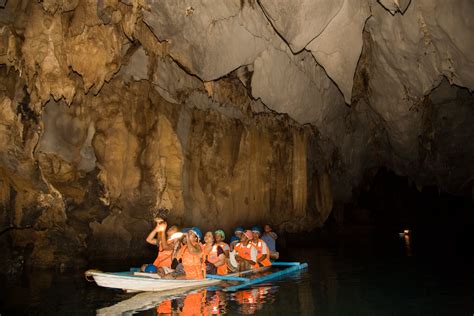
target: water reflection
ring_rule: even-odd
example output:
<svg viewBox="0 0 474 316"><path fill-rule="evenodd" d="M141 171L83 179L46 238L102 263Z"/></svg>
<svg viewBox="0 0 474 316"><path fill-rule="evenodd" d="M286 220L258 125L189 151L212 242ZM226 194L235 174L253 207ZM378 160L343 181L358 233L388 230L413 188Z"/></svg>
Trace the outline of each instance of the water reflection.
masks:
<svg viewBox="0 0 474 316"><path fill-rule="evenodd" d="M314 315L316 311L315 306L315 301L314 296L313 289L310 284L311 283L305 282L298 284L298 300L299 304L300 312L299 314L303 316L310 315Z"/></svg>
<svg viewBox="0 0 474 316"><path fill-rule="evenodd" d="M224 292L219 288L196 291L177 290L173 293L154 292L130 294L99 287L84 280L83 274L61 273L50 271L26 271L23 277L9 281L0 279L0 315L61 315L70 314L129 315L133 314L160 315L233 315L237 314L260 315L471 315L474 310L473 300L474 294L474 272L471 261L453 255L439 254L439 244L429 242L435 256L426 255L426 244L420 244L419 234L411 230L407 240L396 235L404 230L389 233L385 239L368 236L352 236L313 248L293 248L284 254L285 258L309 263L308 270L234 293Z"/></svg>
<svg viewBox="0 0 474 316"><path fill-rule="evenodd" d="M143 311L156 311L156 315L223 315L235 310L240 314L252 315L261 310L265 305L275 302L275 296L278 291L278 286L261 286L243 290L233 293L227 293L220 290L213 291L203 290L188 292L180 294L167 294L164 296L158 293L140 293L128 299L111 306L97 310L97 315L113 315L128 314Z"/></svg>
<svg viewBox="0 0 474 316"><path fill-rule="evenodd" d="M298 272L290 276L270 283L263 283L251 288L243 289L236 292L224 292L222 289L234 283L226 283L220 284L224 287L212 287L207 289L195 290L187 290L179 289L172 293L168 291L164 294L158 292L152 293L141 293L137 294L132 297L111 306L97 310L97 315L111 315L135 313L145 311L155 313L159 315L219 315L233 313L252 315L264 309L271 310L271 304L275 302L280 286L291 284L295 287L300 279L300 274ZM298 300L301 300L300 305L310 309L312 296L310 286L306 285L301 291L297 290L290 291L291 295L287 294L284 296L294 298L290 305L294 306ZM270 271L264 271L258 275L259 277L271 273Z"/></svg>
<svg viewBox="0 0 474 316"><path fill-rule="evenodd" d="M246 290L238 291L232 295L231 300L236 302L238 305L238 312L242 314L248 314L246 315L254 314L263 308L264 304L270 304L274 302L275 298L274 294L278 291L278 287L266 286L268 287L259 287Z"/></svg>
<svg viewBox="0 0 474 316"><path fill-rule="evenodd" d="M404 230L404 238L406 253L407 256L412 256L411 238L411 234L410 230L406 230L408 229Z"/></svg>

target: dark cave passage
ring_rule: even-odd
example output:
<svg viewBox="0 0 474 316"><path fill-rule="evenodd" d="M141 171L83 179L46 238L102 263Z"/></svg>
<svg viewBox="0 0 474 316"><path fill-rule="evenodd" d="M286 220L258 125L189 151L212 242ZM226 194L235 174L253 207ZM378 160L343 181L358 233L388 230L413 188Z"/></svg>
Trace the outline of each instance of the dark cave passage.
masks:
<svg viewBox="0 0 474 316"><path fill-rule="evenodd" d="M414 251L428 251L440 254L459 254L465 256L472 256L472 243L474 239L474 203L471 197L450 194L445 192L440 192L438 188L434 186L423 187L420 191L407 177L398 176L389 169L381 168L366 189L360 192L357 202L357 207L345 211L345 225L363 224L373 226L375 230L389 232L394 235L409 230L413 244Z"/></svg>

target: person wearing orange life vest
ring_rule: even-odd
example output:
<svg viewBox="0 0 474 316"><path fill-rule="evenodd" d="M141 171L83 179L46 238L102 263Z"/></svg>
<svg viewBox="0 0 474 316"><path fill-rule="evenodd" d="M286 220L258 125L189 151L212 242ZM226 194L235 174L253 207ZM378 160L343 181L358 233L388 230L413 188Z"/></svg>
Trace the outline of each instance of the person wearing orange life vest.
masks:
<svg viewBox="0 0 474 316"><path fill-rule="evenodd" d="M205 243L203 246L203 251L205 256L206 262L206 273L210 274L214 274L223 275L227 274L227 270L226 257L224 251L218 244L214 242L214 236L212 232L207 232L204 237Z"/></svg>
<svg viewBox="0 0 474 316"><path fill-rule="evenodd" d="M257 264L260 266L270 266L272 265L270 259L270 252L266 243L261 239L260 238L261 232L261 228L255 225L252 229L253 240L252 241L253 245L257 248Z"/></svg>
<svg viewBox="0 0 474 316"><path fill-rule="evenodd" d="M236 227L234 231L234 235L230 237L229 243L230 251L233 251L234 248L237 243L240 242L241 235L244 233L244 229L241 227Z"/></svg>
<svg viewBox="0 0 474 316"><path fill-rule="evenodd" d="M215 243L222 248L226 257L229 257L230 248L228 244L224 242L225 238L225 234L223 230L221 229L219 229L215 231L214 234Z"/></svg>
<svg viewBox="0 0 474 316"><path fill-rule="evenodd" d="M187 279L201 279L205 278L204 254L202 250L202 247L199 241L202 239L202 234L199 228L193 227L187 232L186 243L187 244L182 247L182 251L180 251L181 261L185 273L184 277Z"/></svg>
<svg viewBox="0 0 474 316"><path fill-rule="evenodd" d="M174 234L171 238L175 241L172 253L172 258L171 271L167 272L162 275L159 273L163 278L168 279L174 279L178 278L180 279L185 277L185 273L182 262L182 256L184 252L187 248L187 239L188 233L191 228L184 228L179 232Z"/></svg>
<svg viewBox="0 0 474 316"><path fill-rule="evenodd" d="M251 230L246 230L241 236L241 241L235 245L234 249L236 253L235 258L238 264L238 270L243 271L253 269L255 269L259 267L257 263L257 250L255 246L250 242L253 237Z"/></svg>
<svg viewBox="0 0 474 316"><path fill-rule="evenodd" d="M169 240L169 237L179 230L175 226L171 226L165 236L165 232L167 227L167 223L162 218L159 217L155 218L156 226L150 233L145 240L150 244L158 246L158 254L153 264L156 268L163 267L171 267L171 257L174 241ZM168 240L166 237L167 234Z"/></svg>

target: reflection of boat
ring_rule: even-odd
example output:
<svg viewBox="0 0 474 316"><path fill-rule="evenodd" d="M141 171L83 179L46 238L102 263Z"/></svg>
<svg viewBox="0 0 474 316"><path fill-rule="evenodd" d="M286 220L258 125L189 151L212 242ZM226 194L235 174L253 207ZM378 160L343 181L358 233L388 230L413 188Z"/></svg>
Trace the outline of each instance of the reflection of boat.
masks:
<svg viewBox="0 0 474 316"><path fill-rule="evenodd" d="M142 292L137 294L130 298L115 304L111 306L102 308L96 311L97 315L121 315L127 313L133 314L136 312L146 310L153 308L166 300L170 300L178 295L182 295L192 290L186 289L178 289L164 292Z"/></svg>

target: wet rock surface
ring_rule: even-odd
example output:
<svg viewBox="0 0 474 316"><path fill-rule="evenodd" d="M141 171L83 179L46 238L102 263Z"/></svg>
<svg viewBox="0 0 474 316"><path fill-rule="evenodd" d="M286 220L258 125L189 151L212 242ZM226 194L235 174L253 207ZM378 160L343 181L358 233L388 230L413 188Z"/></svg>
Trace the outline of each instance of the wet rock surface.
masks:
<svg viewBox="0 0 474 316"><path fill-rule="evenodd" d="M205 229L269 222L279 231L300 232L322 226L330 214L352 199L354 191L382 165L411 178L419 187L436 184L445 192L472 195L474 150L472 146L474 111L472 94L474 66L471 14L474 8L471 1L308 1L296 5L280 1L72 1L15 1L9 1L0 13L0 242L7 251L1 264L69 267L78 265L88 258L125 258L154 255L143 241L151 227L151 219L158 209L169 209L169 221L184 226L197 225Z"/></svg>

